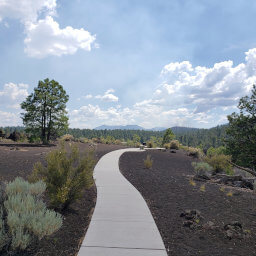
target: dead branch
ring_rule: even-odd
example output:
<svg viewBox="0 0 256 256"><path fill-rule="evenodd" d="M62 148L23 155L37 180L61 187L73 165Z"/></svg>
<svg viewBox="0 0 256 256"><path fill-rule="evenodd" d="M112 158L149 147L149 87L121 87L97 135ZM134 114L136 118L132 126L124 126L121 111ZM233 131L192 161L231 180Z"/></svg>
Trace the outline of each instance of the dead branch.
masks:
<svg viewBox="0 0 256 256"><path fill-rule="evenodd" d="M249 173L256 177L256 172L248 168L243 167L239 166L234 163L230 161L228 161L230 164L238 168L239 169L240 169Z"/></svg>

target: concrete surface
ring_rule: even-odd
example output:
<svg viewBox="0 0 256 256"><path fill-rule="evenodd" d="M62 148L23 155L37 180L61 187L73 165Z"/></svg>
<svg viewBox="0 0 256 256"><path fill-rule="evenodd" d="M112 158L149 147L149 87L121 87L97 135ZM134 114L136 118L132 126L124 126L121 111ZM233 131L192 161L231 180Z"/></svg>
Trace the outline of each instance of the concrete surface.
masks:
<svg viewBox="0 0 256 256"><path fill-rule="evenodd" d="M99 161L94 170L94 176L97 188L97 201L90 225L80 249L78 256L167 256L167 254L162 239L152 216L146 203L141 195L124 177L120 172L119 167L119 159L122 154L130 151L141 152L141 149L121 149L109 153L103 156Z"/></svg>

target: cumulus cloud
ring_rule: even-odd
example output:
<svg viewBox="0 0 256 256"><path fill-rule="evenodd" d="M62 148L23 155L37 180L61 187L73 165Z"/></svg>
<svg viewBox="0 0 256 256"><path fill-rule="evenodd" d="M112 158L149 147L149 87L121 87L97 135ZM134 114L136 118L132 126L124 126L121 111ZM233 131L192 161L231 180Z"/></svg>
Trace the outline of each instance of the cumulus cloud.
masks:
<svg viewBox="0 0 256 256"><path fill-rule="evenodd" d="M83 96L83 98L88 99L90 99L94 97L90 94L86 94L88 95Z"/></svg>
<svg viewBox="0 0 256 256"><path fill-rule="evenodd" d="M147 128L158 126L168 127L177 125L182 126L205 127L212 127L218 124L222 124L227 122L226 116L237 110L236 106L239 100L242 96L249 95L253 84L256 84L256 48L245 53L245 61L235 66L231 60L213 64L213 67L198 66L194 67L189 61L170 63L164 67L161 73L162 83L152 93L152 98L148 99L144 99L127 108L116 106L109 109L103 109L98 106L89 105L77 110L78 116L74 113L73 118L76 118L78 125L80 116L83 116L85 123L96 124L91 127L104 123L111 125L114 124L127 124L132 123L138 124ZM105 95L114 93L114 91L108 91L103 95L98 96L99 100Z"/></svg>
<svg viewBox="0 0 256 256"><path fill-rule="evenodd" d="M56 12L56 0L0 0L0 21L6 18L19 19L24 25L26 37L24 41L25 45L25 52L29 57L42 58L53 55L54 56L60 56L77 53L78 48L87 51L91 51L92 45L96 39L95 35L91 35L91 33L82 28L78 29L68 26L62 29L58 23L53 18L53 16ZM39 17L45 17L40 19Z"/></svg>
<svg viewBox="0 0 256 256"><path fill-rule="evenodd" d="M124 107L116 106L104 109L97 105L88 104L76 110L70 111L70 122L72 127L83 127L93 128L101 124L113 125L117 125L137 124L142 126L146 128L149 128L161 125L166 127L174 125L187 126L188 124L188 120L193 118L195 115L187 109L183 108L168 110L164 111L163 107L155 105L147 104L141 104L137 103L130 107Z"/></svg>
<svg viewBox="0 0 256 256"><path fill-rule="evenodd" d="M94 97L97 99L98 99L108 102L117 102L119 98L113 94L114 92L114 90L112 89L107 90L104 94L105 95L98 95Z"/></svg>
<svg viewBox="0 0 256 256"><path fill-rule="evenodd" d="M48 16L44 19L40 20L35 23L31 23L26 26L26 33L27 35L24 41L26 46L25 51L30 57L43 58L50 55L61 56L61 55L74 54L78 49L82 49L87 51L91 51L91 45L95 40L95 36L92 35L87 31L82 28L80 29L75 29L69 26L63 29L60 28L58 23L50 16Z"/></svg>
<svg viewBox="0 0 256 256"><path fill-rule="evenodd" d="M102 109L97 105L93 106L95 105L88 104L88 105L82 107L76 110L71 111L70 114L70 121L72 126L75 127L86 127L93 128L98 125L98 121L100 120L106 124L112 124L116 123L121 124L125 124L129 123L130 110L128 108L120 110L118 107L111 107L106 109Z"/></svg>
<svg viewBox="0 0 256 256"><path fill-rule="evenodd" d="M0 91L0 103L1 105L5 105L12 108L18 109L20 108L20 104L28 95L28 87L30 87L26 84L21 83L19 84L12 83L8 83L4 85L3 90Z"/></svg>
<svg viewBox="0 0 256 256"><path fill-rule="evenodd" d="M24 23L29 22L35 22L40 14L45 13L49 14L53 14L55 13L56 5L56 0L1 0L0 3L0 20L7 18L18 19Z"/></svg>
<svg viewBox="0 0 256 256"><path fill-rule="evenodd" d="M21 125L21 120L19 116L20 115L16 113L6 112L0 110L0 126L16 126Z"/></svg>
<svg viewBox="0 0 256 256"><path fill-rule="evenodd" d="M256 80L256 48L254 49L250 49L246 54L245 62L238 65L234 66L232 61L226 61L214 64L214 66L209 68L200 66L194 67L189 62L171 63L165 66L161 72L164 82L158 89L158 97L167 101L177 104L194 105L196 108L195 112L204 112L219 107L227 107L236 105L239 98L244 95L248 94Z"/></svg>

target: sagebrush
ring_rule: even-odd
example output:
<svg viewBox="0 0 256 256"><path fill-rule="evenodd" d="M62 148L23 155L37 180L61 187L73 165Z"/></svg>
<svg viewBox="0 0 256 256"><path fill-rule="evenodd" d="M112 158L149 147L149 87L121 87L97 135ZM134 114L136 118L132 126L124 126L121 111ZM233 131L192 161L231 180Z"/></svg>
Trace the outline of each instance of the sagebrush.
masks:
<svg viewBox="0 0 256 256"><path fill-rule="evenodd" d="M62 225L63 220L60 214L46 208L46 204L42 200L42 196L47 186L41 181L31 184L21 178L17 177L14 181L7 184L5 188L1 188L2 193L1 197L0 218L0 253L7 253L11 255L15 255L21 251L26 250L29 245L34 242L41 239L45 236L50 235L59 229Z"/></svg>
<svg viewBox="0 0 256 256"><path fill-rule="evenodd" d="M212 171L213 169L208 163L204 162L192 162L192 165L197 175L209 175Z"/></svg>

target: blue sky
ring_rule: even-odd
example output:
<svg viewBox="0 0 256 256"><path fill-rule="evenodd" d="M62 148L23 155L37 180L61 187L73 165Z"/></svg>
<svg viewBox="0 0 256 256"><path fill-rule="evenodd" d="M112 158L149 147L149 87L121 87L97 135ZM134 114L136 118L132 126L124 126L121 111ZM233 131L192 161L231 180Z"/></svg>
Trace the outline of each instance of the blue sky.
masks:
<svg viewBox="0 0 256 256"><path fill-rule="evenodd" d="M71 127L92 128L103 124L116 125L137 124L149 128L157 126L168 127L178 125L194 127L210 127L227 122L226 115L236 110L236 106L239 98L250 93L251 85L256 82L256 41L255 24L256 2L252 0L224 0L220 1L192 0L92 0L76 0L72 1L62 0L1 0L0 5L0 122L0 126L15 125L21 124L19 105L37 84L39 80L48 78L57 80L71 97L67 105Z"/></svg>

